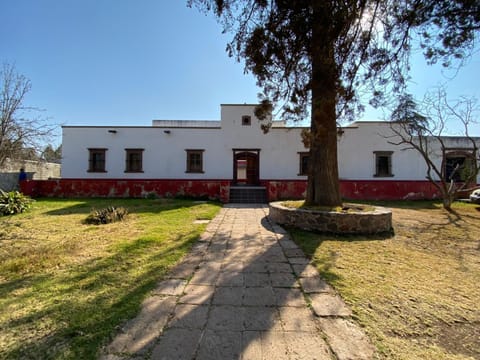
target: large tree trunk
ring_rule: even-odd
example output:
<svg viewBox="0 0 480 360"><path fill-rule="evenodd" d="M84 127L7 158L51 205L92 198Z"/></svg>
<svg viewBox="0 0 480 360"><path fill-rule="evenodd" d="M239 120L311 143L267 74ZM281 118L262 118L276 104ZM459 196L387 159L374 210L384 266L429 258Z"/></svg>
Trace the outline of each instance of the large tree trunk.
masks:
<svg viewBox="0 0 480 360"><path fill-rule="evenodd" d="M337 206L341 205L341 199L339 185L337 150L336 106L337 73L334 55L334 38L324 30L330 25L331 17L329 16L328 5L320 1L314 1L314 16L312 42L312 99L310 151L306 205Z"/></svg>

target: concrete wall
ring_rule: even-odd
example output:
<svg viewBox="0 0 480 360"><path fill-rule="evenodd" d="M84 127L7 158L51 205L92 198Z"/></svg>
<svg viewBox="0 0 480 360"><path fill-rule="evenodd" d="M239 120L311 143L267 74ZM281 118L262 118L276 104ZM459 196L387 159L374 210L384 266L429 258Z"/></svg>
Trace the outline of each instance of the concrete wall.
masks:
<svg viewBox="0 0 480 360"><path fill-rule="evenodd" d="M95 180L87 179L58 179L56 180L31 180L23 181L20 185L23 193L33 197L78 197L90 197L147 198L151 196L168 197L190 197L203 199L218 200L224 202L228 202L229 198L229 181L212 180L143 180L99 179Z"/></svg>
<svg viewBox="0 0 480 360"><path fill-rule="evenodd" d="M406 149L404 146L399 146L389 143L399 139L394 139L388 123L376 122L363 122L359 123L355 123L350 127L343 128L343 133L339 138L338 146L339 174L341 179L356 180L379 180L375 176L375 151L389 151L393 152L391 157L392 161L392 174L395 176L381 179L386 181L397 180L412 180L416 181L425 180L426 167L422 158L413 150Z"/></svg>
<svg viewBox="0 0 480 360"><path fill-rule="evenodd" d="M151 127L63 127L62 160L62 178L133 179L233 179L233 149L260 149L260 178L269 179L306 179L298 176L299 166L298 152L306 151L300 138L301 129L297 128L284 129L274 128L265 135L260 129L260 124L253 114L254 106L235 106L223 105L221 127L202 128L194 127L164 127L157 124ZM106 148L106 173L88 173L88 148ZM143 173L125 173L125 148L143 148ZM186 149L203 149L204 173L186 173ZM241 119L245 114L252 117L251 126L242 126Z"/></svg>
<svg viewBox="0 0 480 360"><path fill-rule="evenodd" d="M44 196L141 196L149 191L168 196L182 194L205 196L226 201L230 182L234 177L234 158L233 149L259 149L260 183L266 187L269 201L287 198L301 198L305 196L306 176L299 176L299 152L308 152L301 140L302 128L272 127L268 133L264 134L254 113L255 105L221 105L221 121L175 121L155 120L152 127L92 127L70 126L63 127L63 140L62 181L31 184L30 190ZM342 133L338 139L338 160L342 196L352 199L425 199L438 197L437 191L426 179L426 166L423 159L415 150L392 144L399 140L393 137L389 122L358 122L341 129ZM125 152L127 148L143 149L143 173L125 173ZM88 172L89 148L106 148L106 173ZM391 152L392 176L378 177L375 173L375 152ZM203 173L186 173L186 149L203 150ZM449 149L471 149L472 145L464 138L445 138ZM431 144L431 154L440 168L443 156L438 144ZM242 124L242 116L251 116L251 123L248 127ZM480 174L476 180L480 184Z"/></svg>
<svg viewBox="0 0 480 360"><path fill-rule="evenodd" d="M19 189L18 182L20 168L24 168L27 174L27 179L42 180L53 178L59 178L61 165L54 163L40 162L25 160L13 160L7 159L6 163L0 169L0 189L6 191L17 190Z"/></svg>
<svg viewBox="0 0 480 360"><path fill-rule="evenodd" d="M424 160L416 150L409 148L405 145L394 145L399 142L399 137L395 137L388 122L357 122L348 127L342 128L343 132L338 141L338 152L339 174L341 179L350 180L417 181L425 181L427 172L427 167ZM375 151L391 151L392 169L392 177L379 178L375 176ZM448 149L462 149L471 151L473 145L466 137L443 137L443 142ZM429 145L430 149L429 156L440 170L442 166L443 154L440 145L436 140L432 138ZM477 145L480 149L480 138L475 138ZM477 177L477 183L480 183L480 173Z"/></svg>
<svg viewBox="0 0 480 360"><path fill-rule="evenodd" d="M221 105L221 122L183 122L184 127L179 127L182 121L155 121L153 127L63 127L63 151L62 178L109 179L215 179L222 180L233 179L233 149L259 149L260 179L267 180L305 180L306 176L299 176L299 152L307 151L301 140L301 128L282 128L274 127L265 135L260 128L260 123L254 115L254 105ZM342 129L343 132L338 141L338 153L339 175L343 180L424 181L427 169L424 161L416 151L405 147L391 144L396 141L387 122L358 122ZM125 173L125 152L126 148L143 148L143 173ZM392 177L381 178L375 176L375 151L392 151ZM106 148L106 173L88 173L89 148ZM186 173L186 153L186 149L203 149L204 173ZM452 138L446 139L450 148L461 148L472 147L465 138ZM439 147L432 144L432 154L440 168L443 156ZM244 115L252 116L251 126L243 126L241 120Z"/></svg>
<svg viewBox="0 0 480 360"><path fill-rule="evenodd" d="M57 180L29 180L21 183L22 192L33 197L148 197L152 195L163 197L173 197L184 196L229 202L230 180L147 180L99 179L95 180L89 179L59 179ZM437 190L429 181L400 181L340 180L340 192L344 199L371 200L407 200L434 199L440 197ZM288 199L305 199L307 184L305 180L271 180L260 182L265 187L268 201L272 201Z"/></svg>

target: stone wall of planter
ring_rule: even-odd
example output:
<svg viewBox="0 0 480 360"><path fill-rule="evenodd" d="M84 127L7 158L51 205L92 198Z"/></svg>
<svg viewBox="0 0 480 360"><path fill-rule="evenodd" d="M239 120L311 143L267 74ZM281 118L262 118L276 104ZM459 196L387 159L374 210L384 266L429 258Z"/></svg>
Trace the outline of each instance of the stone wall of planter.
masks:
<svg viewBox="0 0 480 360"><path fill-rule="evenodd" d="M339 234L371 234L392 232L392 215L391 210L381 207L376 207L371 211L354 211L350 210L345 212L323 211L288 208L282 205L282 202L272 202L270 205L270 218L277 223L283 225L291 226L306 230Z"/></svg>

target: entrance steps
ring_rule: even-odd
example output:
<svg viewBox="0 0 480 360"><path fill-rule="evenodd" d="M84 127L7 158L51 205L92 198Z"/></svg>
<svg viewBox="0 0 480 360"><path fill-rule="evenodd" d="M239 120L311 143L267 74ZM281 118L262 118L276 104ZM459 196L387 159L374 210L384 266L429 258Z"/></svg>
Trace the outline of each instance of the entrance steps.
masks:
<svg viewBox="0 0 480 360"><path fill-rule="evenodd" d="M267 203L266 187L256 186L230 186L230 198L229 203Z"/></svg>

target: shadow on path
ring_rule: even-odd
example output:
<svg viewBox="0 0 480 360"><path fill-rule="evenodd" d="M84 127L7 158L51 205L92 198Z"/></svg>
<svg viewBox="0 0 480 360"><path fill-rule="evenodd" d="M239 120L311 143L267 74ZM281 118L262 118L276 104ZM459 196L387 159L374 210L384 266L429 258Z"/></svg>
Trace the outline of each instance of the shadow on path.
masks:
<svg viewBox="0 0 480 360"><path fill-rule="evenodd" d="M268 219L268 207L261 205L237 205L231 204L224 207L219 214L208 226L206 231L189 255L171 273L168 279L160 282L153 295L144 301L141 313L124 326L121 333L104 350L100 358L106 360L129 359L354 359L370 359L375 351L359 327L351 320L351 312L332 288L320 278L316 269L310 265L302 252L283 229Z"/></svg>

